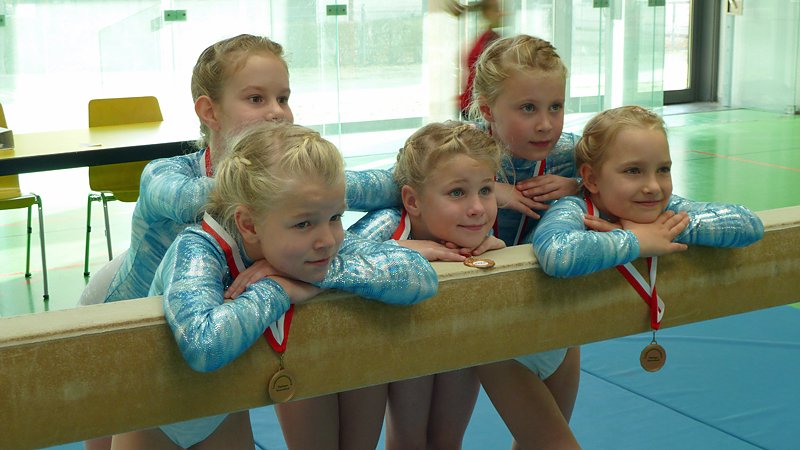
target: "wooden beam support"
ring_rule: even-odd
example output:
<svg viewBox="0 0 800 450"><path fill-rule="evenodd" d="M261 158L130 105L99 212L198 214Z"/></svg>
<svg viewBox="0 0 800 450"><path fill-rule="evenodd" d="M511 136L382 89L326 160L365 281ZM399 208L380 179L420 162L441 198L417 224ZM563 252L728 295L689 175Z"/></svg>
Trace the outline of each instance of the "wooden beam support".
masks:
<svg viewBox="0 0 800 450"><path fill-rule="evenodd" d="M296 374L298 399L504 359L527 353L597 341L649 330L648 309L620 275L611 270L572 279L551 279L538 269L530 246L519 246L491 253L497 267L485 271L451 263L435 263L441 281L437 297L411 307L388 306L337 293L324 294L319 300L297 308L284 364ZM234 362L214 373L196 373L183 361L164 318L160 298L153 298L0 319L0 448L10 449L42 447L224 412L247 409L269 404L266 382L278 368L278 356L261 340ZM800 276L800 206L759 213L768 229L763 241L744 249L695 248L659 259L659 292L667 305L664 328L799 301L798 280Z"/></svg>

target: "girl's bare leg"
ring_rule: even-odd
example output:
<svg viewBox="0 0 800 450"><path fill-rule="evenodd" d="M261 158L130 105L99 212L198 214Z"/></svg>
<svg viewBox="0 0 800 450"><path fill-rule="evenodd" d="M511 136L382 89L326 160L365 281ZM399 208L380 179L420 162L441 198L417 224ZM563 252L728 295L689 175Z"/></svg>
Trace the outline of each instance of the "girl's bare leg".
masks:
<svg viewBox="0 0 800 450"><path fill-rule="evenodd" d="M288 448L292 450L309 450L338 449L339 441L339 417L338 394L330 394L321 397L276 404L275 409Z"/></svg>
<svg viewBox="0 0 800 450"><path fill-rule="evenodd" d="M113 436L111 448L113 450L173 450L181 450L181 448L173 442L158 428L150 428L152 429L141 430L115 435Z"/></svg>
<svg viewBox="0 0 800 450"><path fill-rule="evenodd" d="M524 449L576 449L580 448L556 402L544 382L535 374L518 362L510 360L478 367L477 371L481 382L491 401L511 432L516 442Z"/></svg>
<svg viewBox="0 0 800 450"><path fill-rule="evenodd" d="M434 375L433 389L431 409L428 427L428 449L461 449L463 438L474 408L477 398L480 384L474 367Z"/></svg>
<svg viewBox="0 0 800 450"><path fill-rule="evenodd" d="M548 378L544 382L550 391L563 415L567 423L571 418L578 392L580 377L580 347L574 347L568 349L564 360L557 370Z"/></svg>
<svg viewBox="0 0 800 450"><path fill-rule="evenodd" d="M388 388L388 400L386 416L386 450L405 450L426 449L427 437L427 430L434 377L433 375L389 383Z"/></svg>
<svg viewBox="0 0 800 450"><path fill-rule="evenodd" d="M104 437L96 438L84 441L85 450L111 450L112 438L113 437L109 436Z"/></svg>
<svg viewBox="0 0 800 450"><path fill-rule="evenodd" d="M213 433L203 441L191 447L192 450L201 450L230 449L252 450L255 447L250 418L249 411L242 411L229 414L225 419Z"/></svg>
<svg viewBox="0 0 800 450"><path fill-rule="evenodd" d="M386 411L388 384L383 384L339 393L339 449L368 450L374 450L377 446L383 424L385 409Z"/></svg>

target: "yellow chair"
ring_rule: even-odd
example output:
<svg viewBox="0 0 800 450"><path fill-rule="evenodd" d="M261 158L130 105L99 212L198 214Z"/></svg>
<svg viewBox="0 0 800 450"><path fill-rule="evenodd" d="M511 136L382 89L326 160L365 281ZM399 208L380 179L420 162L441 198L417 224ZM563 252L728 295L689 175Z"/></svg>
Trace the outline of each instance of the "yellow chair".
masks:
<svg viewBox="0 0 800 450"><path fill-rule="evenodd" d="M26 262L25 277L30 279L30 249L32 229L31 225L32 219L32 209L33 205L37 205L38 209L39 231L42 262L42 268L44 288L44 293L43 298L48 301L49 297L46 263L45 240L41 199L38 195L31 193L23 195L21 192L17 175L8 175L6 176L0 176L0 210L5 210L27 208L27 239ZM2 107L0 104L0 127L7 128L7 125Z"/></svg>
<svg viewBox="0 0 800 450"><path fill-rule="evenodd" d="M113 258L107 202L114 200L126 202L134 202L138 199L140 178L142 172L148 160L128 163L114 164L89 167L89 181L90 187L94 192L89 194L87 202L87 214L84 277L89 277L89 248L91 228L91 212L92 202L101 201L104 209L105 231L109 261ZM157 98L152 96L142 97L112 98L91 100L88 105L89 127L120 125L149 122L161 122L163 118Z"/></svg>

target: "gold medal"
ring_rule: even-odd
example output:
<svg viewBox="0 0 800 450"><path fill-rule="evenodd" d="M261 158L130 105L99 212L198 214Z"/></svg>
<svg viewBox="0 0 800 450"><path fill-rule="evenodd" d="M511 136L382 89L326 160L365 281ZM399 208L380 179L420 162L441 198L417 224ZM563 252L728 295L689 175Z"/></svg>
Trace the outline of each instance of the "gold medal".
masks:
<svg viewBox="0 0 800 450"><path fill-rule="evenodd" d="M495 266L495 262L493 260L486 258L469 257L464 260L464 264L467 266L482 269L487 269L491 268Z"/></svg>
<svg viewBox="0 0 800 450"><path fill-rule="evenodd" d="M268 389L269 395L274 403L281 403L289 401L293 398L295 391L295 382L294 377L291 372L281 367L270 379Z"/></svg>
<svg viewBox="0 0 800 450"><path fill-rule="evenodd" d="M666 361L666 353L663 347L661 346L654 340L643 349L640 355L640 362L643 369L649 372L655 372L661 369L664 365Z"/></svg>

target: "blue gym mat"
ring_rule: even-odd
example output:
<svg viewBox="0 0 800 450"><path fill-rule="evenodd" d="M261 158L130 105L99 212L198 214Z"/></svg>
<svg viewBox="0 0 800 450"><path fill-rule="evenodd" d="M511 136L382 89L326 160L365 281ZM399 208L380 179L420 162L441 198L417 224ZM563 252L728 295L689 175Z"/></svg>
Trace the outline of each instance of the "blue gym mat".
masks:
<svg viewBox="0 0 800 450"><path fill-rule="evenodd" d="M662 330L656 336L667 352L667 363L660 372L646 373L639 365L639 352L650 342L651 334L647 333L582 346L581 385L571 425L584 450L617 450L711 450L800 449L800 309L789 305ZM510 449L511 436L482 390L462 447L466 450ZM257 448L267 450L286 449L273 407L263 407L250 411ZM74 443L51 448L62 450L78 450L83 446Z"/></svg>
<svg viewBox="0 0 800 450"><path fill-rule="evenodd" d="M792 306L783 306L658 331L657 338L667 351L667 363L660 372L647 373L639 367L639 352L651 339L650 333L591 344L582 348L582 384L571 424L584 449L755 449L796 449L800 448L800 332L800 310Z"/></svg>

